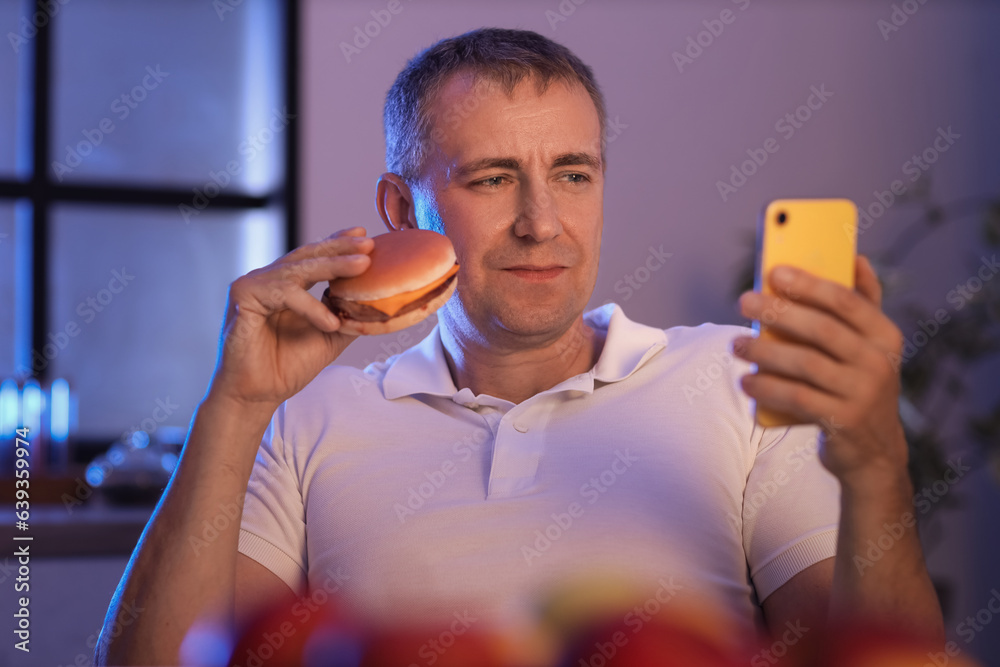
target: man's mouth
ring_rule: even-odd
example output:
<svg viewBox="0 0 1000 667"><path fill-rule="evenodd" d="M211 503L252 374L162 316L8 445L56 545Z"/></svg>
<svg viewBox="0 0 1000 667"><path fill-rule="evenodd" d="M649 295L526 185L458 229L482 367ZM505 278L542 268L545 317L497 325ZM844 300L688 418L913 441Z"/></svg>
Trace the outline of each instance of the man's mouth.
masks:
<svg viewBox="0 0 1000 667"><path fill-rule="evenodd" d="M555 278L562 274L567 268L560 265L519 265L505 268L504 270L524 280L538 282L550 280Z"/></svg>

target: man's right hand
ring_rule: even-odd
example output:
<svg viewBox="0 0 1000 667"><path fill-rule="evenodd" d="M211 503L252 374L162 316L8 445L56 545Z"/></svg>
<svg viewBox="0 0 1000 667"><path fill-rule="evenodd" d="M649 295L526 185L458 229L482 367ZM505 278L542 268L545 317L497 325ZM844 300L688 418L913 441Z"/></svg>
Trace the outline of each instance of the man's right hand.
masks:
<svg viewBox="0 0 1000 667"><path fill-rule="evenodd" d="M138 544L112 600L95 655L96 664L178 664L185 634L200 619L222 618L223 626L232 623L237 582L237 556L243 502L256 454L270 418L281 403L300 390L339 355L355 337L339 333L340 321L307 290L320 282L359 275L369 267L373 242L360 227L341 231L324 240L295 249L268 266L248 273L230 286L219 357L208 394L197 409L188 438L168 486ZM196 536L204 536L205 526L215 526L213 535L194 546ZM235 520L227 508L239 507ZM132 608L145 610L138 616L131 615ZM228 517L221 528L216 520Z"/></svg>
<svg viewBox="0 0 1000 667"><path fill-rule="evenodd" d="M220 354L209 393L248 406L273 411L285 400L304 388L321 370L334 361L356 336L339 333L340 321L326 306L306 291L316 284L337 278L357 276L368 269L373 242L361 227L338 231L326 239L297 248L265 267L252 271L231 284L223 327Z"/></svg>

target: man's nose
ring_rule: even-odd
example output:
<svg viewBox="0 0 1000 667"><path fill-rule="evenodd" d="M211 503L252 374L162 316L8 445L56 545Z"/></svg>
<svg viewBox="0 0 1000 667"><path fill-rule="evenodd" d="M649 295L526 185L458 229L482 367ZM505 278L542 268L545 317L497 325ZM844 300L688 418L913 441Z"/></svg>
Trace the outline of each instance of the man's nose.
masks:
<svg viewBox="0 0 1000 667"><path fill-rule="evenodd" d="M528 237L537 242L543 242L551 239L561 234L563 230L558 214L558 208L554 198L546 185L526 183L522 188L520 200L520 208L514 229L515 233L520 237Z"/></svg>

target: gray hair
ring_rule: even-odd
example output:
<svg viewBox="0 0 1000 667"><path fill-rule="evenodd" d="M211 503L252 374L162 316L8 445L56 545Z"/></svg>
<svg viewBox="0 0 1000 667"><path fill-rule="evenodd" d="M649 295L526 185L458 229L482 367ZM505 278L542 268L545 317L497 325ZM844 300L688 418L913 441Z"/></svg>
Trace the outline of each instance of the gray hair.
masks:
<svg viewBox="0 0 1000 667"><path fill-rule="evenodd" d="M567 48L533 31L495 28L483 28L442 40L416 55L399 74L388 92L384 108L384 128L386 144L386 166L388 171L398 174L409 184L418 180L427 152L428 141L440 142L445 135L440 125L431 132L432 120L430 110L434 97L450 76L456 73L471 73L477 81L484 80L497 83L509 96L520 82L529 77L535 77L539 94L543 93L553 80L581 84L590 96L597 110L601 129L600 152L603 163L605 154L606 109L603 97L590 68ZM451 110L451 118L463 114L463 109Z"/></svg>

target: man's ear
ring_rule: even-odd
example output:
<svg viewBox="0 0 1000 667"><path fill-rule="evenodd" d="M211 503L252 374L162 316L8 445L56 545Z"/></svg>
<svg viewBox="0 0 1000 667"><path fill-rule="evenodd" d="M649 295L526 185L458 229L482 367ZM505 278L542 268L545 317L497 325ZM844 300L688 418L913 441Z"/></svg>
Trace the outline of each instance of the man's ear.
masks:
<svg viewBox="0 0 1000 667"><path fill-rule="evenodd" d="M395 231L406 228L417 228L413 196L409 187L399 175L388 172L381 175L377 181L376 196L376 207L380 216L390 231Z"/></svg>

